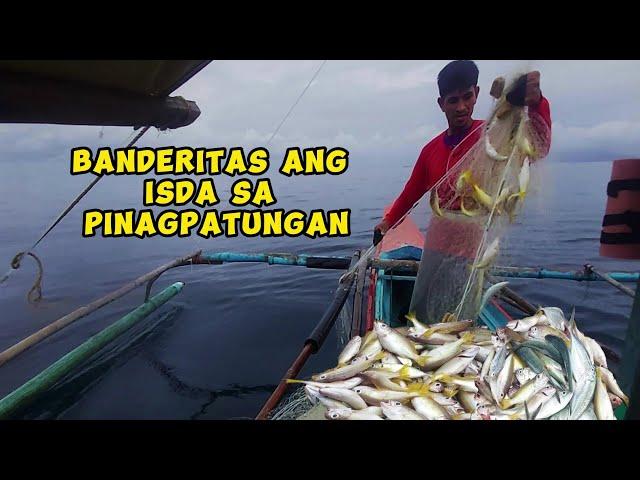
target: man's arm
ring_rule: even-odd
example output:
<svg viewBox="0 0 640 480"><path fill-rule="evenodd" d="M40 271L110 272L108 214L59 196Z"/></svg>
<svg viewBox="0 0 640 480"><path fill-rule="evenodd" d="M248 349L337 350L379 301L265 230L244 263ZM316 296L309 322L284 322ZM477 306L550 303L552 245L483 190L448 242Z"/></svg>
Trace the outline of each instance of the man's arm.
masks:
<svg viewBox="0 0 640 480"><path fill-rule="evenodd" d="M427 174L428 146L425 146L417 160L411 175L405 185L403 190L381 222L374 229L379 230L383 234L401 218L428 189L427 180L428 182Z"/></svg>
<svg viewBox="0 0 640 480"><path fill-rule="evenodd" d="M550 130L551 126L550 106L548 100L544 97L542 95L540 88L540 71L534 71L527 74L525 97L525 103L529 108L529 112L535 112L541 115Z"/></svg>
<svg viewBox="0 0 640 480"><path fill-rule="evenodd" d="M536 157L540 158L546 156L549 151L551 143L551 129L552 125L549 102L542 94L540 88L540 71L534 71L527 73L525 95L525 103L529 109L529 116L532 125L536 133L537 141L535 146L537 151ZM542 118L543 124L538 120Z"/></svg>

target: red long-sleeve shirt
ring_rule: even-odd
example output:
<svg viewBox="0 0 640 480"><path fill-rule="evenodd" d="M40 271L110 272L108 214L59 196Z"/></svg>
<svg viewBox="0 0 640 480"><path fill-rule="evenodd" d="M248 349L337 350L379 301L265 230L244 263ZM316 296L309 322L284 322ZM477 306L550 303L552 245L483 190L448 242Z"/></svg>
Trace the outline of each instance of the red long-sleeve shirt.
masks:
<svg viewBox="0 0 640 480"><path fill-rule="evenodd" d="M479 127L485 123L480 120L474 120L467 136L459 142L455 153L450 160L450 155L455 146L444 140L447 136L447 129L430 141L422 150L418 158L411 175L404 188L384 218L392 226L428 191L437 183L476 142L480 137L483 129ZM551 126L550 107L547 99L543 96L538 105L529 107L530 117L532 112L539 114L547 125L550 132ZM451 193L451 186L445 181L438 190L439 199L447 199Z"/></svg>

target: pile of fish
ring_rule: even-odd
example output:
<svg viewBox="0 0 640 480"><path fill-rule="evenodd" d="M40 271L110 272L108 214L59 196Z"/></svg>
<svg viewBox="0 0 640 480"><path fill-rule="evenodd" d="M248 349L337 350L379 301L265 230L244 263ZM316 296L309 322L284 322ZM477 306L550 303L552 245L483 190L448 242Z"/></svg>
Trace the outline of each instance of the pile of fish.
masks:
<svg viewBox="0 0 640 480"><path fill-rule="evenodd" d="M474 326L472 321L451 321L429 325L423 324L410 314L406 316L414 326L393 328L379 321L364 337L354 337L339 355L338 366L312 377L312 381L288 380L292 383L304 383L307 397L314 404L320 403L326 407L326 418L332 420L460 420L531 420L536 419L615 420L614 408L629 401L607 367L607 360L599 344L579 331L575 323L575 310L568 322L560 308L546 306L532 316L512 321L493 332L487 328Z"/></svg>

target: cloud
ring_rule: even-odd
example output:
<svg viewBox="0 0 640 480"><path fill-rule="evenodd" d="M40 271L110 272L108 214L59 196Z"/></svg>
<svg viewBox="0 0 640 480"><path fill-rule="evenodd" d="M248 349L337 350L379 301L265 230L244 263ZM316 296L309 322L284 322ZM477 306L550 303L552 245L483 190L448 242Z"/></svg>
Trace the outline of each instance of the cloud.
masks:
<svg viewBox="0 0 640 480"><path fill-rule="evenodd" d="M640 154L640 121L627 121L613 120L587 126L578 126L566 125L560 122L555 125L553 133L553 149L559 151L582 150L593 149L615 151L621 153Z"/></svg>
<svg viewBox="0 0 640 480"><path fill-rule="evenodd" d="M415 157L422 146L446 127L446 120L437 105L436 74L448 61L361 61L329 60L284 123L273 141L273 148L281 149L292 146L343 146L362 156ZM630 154L640 152L640 113L637 86L640 82L640 61L479 61L481 96L476 108L476 118L484 118L488 113L492 102L487 93L494 77L524 69L539 69L542 73L542 89L551 104L553 122L553 151L570 151L617 146ZM166 145L215 146L261 146L268 140L321 64L323 60L279 61L235 61L214 61L175 93L196 102L203 113L194 124L178 130L160 134L152 129L139 144L154 147ZM102 139L100 127L44 125L0 125L0 160L68 158L70 149L81 144L95 149L100 146L122 147L134 136L131 128L105 127ZM61 175L66 173L66 159Z"/></svg>
<svg viewBox="0 0 640 480"><path fill-rule="evenodd" d="M377 66L366 66L360 67L344 72L342 76L343 84L348 83L355 88L363 88L372 92L379 93L391 93L395 91L399 91L415 89L435 83L439 69L432 63L424 63L399 70L395 69L391 72L388 68L394 65L390 64L386 69L384 64Z"/></svg>

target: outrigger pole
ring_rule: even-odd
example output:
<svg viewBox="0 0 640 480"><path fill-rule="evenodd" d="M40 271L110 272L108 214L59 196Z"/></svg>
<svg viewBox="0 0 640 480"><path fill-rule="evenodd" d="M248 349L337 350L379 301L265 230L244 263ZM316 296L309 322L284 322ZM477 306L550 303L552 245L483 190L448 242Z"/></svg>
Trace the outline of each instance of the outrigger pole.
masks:
<svg viewBox="0 0 640 480"><path fill-rule="evenodd" d="M91 338L64 356L20 387L5 397L0 402L0 419L5 419L10 417L33 401L41 394L50 388L72 370L108 344L142 320L182 290L184 283L177 282L162 291L116 322Z"/></svg>
<svg viewBox="0 0 640 480"><path fill-rule="evenodd" d="M7 362L27 349L75 321L86 316L113 301L125 295L136 288L159 277L165 271L176 266L186 265L190 264L190 260L199 254L201 249L189 255L178 258L126 284L119 289L104 296L84 306L79 308L55 321L24 339L16 344L0 353L0 366Z"/></svg>

